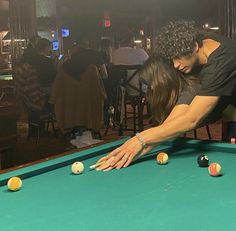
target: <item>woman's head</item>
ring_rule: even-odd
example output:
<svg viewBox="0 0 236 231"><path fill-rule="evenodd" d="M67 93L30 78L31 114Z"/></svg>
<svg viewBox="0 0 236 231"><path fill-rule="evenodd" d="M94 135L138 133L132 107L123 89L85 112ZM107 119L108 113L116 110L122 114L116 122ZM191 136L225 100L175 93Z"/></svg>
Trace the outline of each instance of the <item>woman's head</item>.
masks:
<svg viewBox="0 0 236 231"><path fill-rule="evenodd" d="M183 89L187 82L182 73L173 68L171 64L161 57L155 56L150 57L144 65L141 71L141 80L148 86L148 90L146 96L148 104L149 103L152 113L153 117L159 124L163 122L167 117L175 105L178 99L180 93Z"/></svg>

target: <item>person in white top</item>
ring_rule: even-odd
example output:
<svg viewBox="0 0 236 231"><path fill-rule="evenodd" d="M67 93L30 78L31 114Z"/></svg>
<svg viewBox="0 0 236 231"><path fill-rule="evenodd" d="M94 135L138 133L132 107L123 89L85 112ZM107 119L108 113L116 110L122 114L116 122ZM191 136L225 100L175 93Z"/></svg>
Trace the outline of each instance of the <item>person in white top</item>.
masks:
<svg viewBox="0 0 236 231"><path fill-rule="evenodd" d="M113 52L112 61L113 65L142 65L149 57L145 50L141 48L132 48L131 43L132 45L131 39L127 39L122 41L121 45L118 49ZM130 81L130 85L135 86L133 87L139 88L139 75L137 75ZM140 94L134 89L129 87L128 87L126 89L128 94L132 96ZM129 71L127 76L131 76L134 72L135 71Z"/></svg>

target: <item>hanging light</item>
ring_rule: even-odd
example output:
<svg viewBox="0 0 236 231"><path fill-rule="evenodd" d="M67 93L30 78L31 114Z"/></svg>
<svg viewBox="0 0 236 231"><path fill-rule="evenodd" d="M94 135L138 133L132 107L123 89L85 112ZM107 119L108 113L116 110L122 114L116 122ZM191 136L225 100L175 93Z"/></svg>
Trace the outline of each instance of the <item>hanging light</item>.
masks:
<svg viewBox="0 0 236 231"><path fill-rule="evenodd" d="M208 29L213 30L219 30L220 28L216 26L215 27L211 27Z"/></svg>
<svg viewBox="0 0 236 231"><path fill-rule="evenodd" d="M136 39L135 38L134 43L138 44L142 43L142 40L140 39Z"/></svg>

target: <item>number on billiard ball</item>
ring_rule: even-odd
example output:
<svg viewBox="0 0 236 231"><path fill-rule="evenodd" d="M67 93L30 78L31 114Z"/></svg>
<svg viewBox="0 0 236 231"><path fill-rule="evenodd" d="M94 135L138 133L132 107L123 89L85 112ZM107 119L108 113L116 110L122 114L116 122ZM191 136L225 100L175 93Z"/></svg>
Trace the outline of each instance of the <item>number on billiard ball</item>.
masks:
<svg viewBox="0 0 236 231"><path fill-rule="evenodd" d="M209 165L209 160L207 156L205 155L201 155L199 156L198 156L197 160L199 167L208 167Z"/></svg>

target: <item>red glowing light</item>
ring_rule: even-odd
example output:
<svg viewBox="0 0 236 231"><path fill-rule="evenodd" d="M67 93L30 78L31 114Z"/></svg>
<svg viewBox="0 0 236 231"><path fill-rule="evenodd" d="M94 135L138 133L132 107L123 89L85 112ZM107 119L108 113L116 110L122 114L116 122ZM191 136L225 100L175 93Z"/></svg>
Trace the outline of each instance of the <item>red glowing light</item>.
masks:
<svg viewBox="0 0 236 231"><path fill-rule="evenodd" d="M111 23L109 19L105 19L104 21L104 25L107 29L108 28L111 26Z"/></svg>

